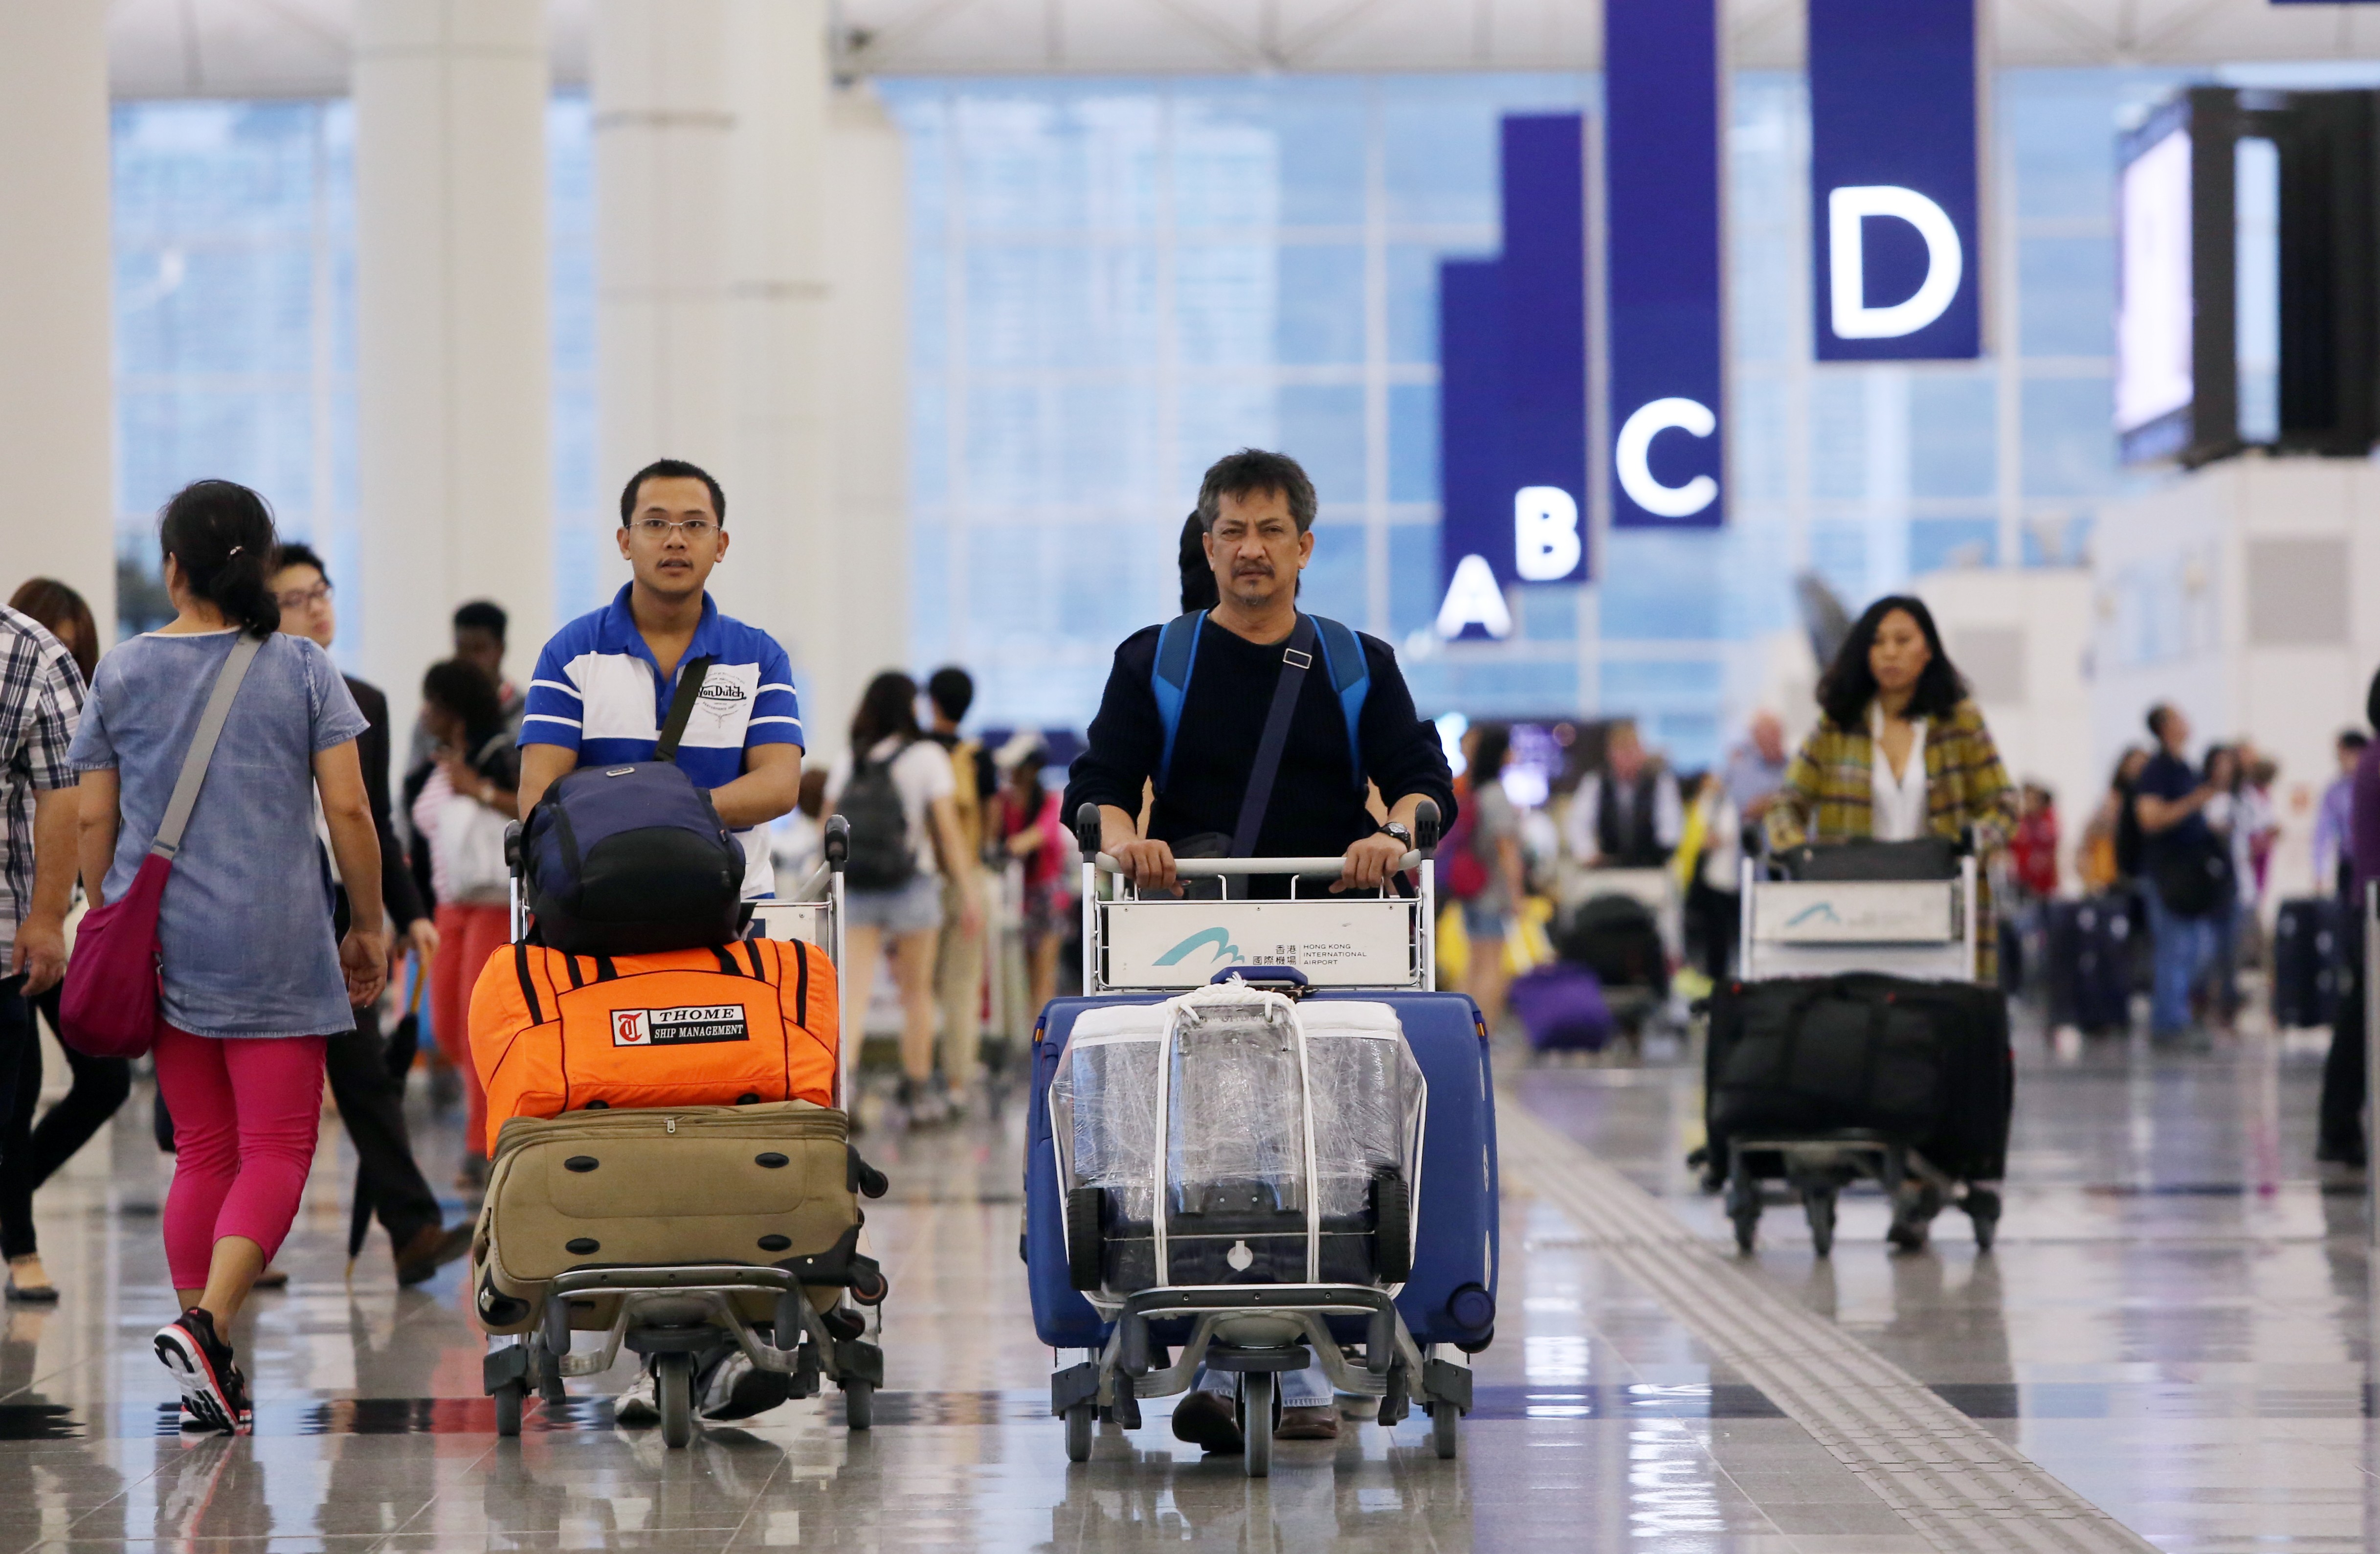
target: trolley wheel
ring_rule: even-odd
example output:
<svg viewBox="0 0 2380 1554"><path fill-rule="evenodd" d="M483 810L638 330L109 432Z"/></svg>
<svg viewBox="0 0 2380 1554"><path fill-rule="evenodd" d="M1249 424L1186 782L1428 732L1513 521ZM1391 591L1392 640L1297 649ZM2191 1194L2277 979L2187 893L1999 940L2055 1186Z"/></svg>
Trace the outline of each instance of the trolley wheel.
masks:
<svg viewBox="0 0 2380 1554"><path fill-rule="evenodd" d="M681 1353L657 1355L655 1364L657 1402L662 1438L667 1448L685 1448L690 1441L692 1434L692 1377L695 1356Z"/></svg>
<svg viewBox="0 0 2380 1554"><path fill-rule="evenodd" d="M1241 1376L1241 1424L1244 1439L1244 1465L1247 1478L1269 1478L1272 1451L1276 1378L1272 1372L1250 1371Z"/></svg>
<svg viewBox="0 0 2380 1554"><path fill-rule="evenodd" d="M516 1438L521 1434L526 1393L526 1385L518 1380L501 1384L492 1394L496 1434L501 1438Z"/></svg>
<svg viewBox="0 0 2380 1554"><path fill-rule="evenodd" d="M1924 1250L1929 1238L1931 1222L1942 1207L1940 1191L1930 1184L1923 1183L1913 1186L1905 1185L1893 1194L1894 1216L1888 1232L1888 1242L1898 1250L1912 1253Z"/></svg>
<svg viewBox="0 0 2380 1554"><path fill-rule="evenodd" d="M1970 1189L1965 1196L1963 1205L1970 1218L1978 1250L1987 1252L1992 1250L1996 1237L1997 1224L2001 1213L2002 1205L1999 1194L1993 1189Z"/></svg>
<svg viewBox="0 0 2380 1554"><path fill-rule="evenodd" d="M1460 1412L1453 1402L1443 1400L1434 1400L1428 1404L1432 1421L1431 1435L1434 1452L1440 1460L1452 1460L1458 1455Z"/></svg>
<svg viewBox="0 0 2380 1554"><path fill-rule="evenodd" d="M1090 1458L1094 1430L1094 1407L1086 1402L1074 1403L1064 1413L1066 1457L1072 1463L1085 1463Z"/></svg>
<svg viewBox="0 0 2380 1554"><path fill-rule="evenodd" d="M1832 1187L1813 1185L1803 1190L1803 1205L1812 1237L1815 1257L1829 1257L1834 1237L1838 1196Z"/></svg>
<svg viewBox="0 0 2380 1554"><path fill-rule="evenodd" d="M843 1385L847 1429L855 1431L872 1429L875 1390L874 1384L865 1381L852 1381Z"/></svg>
<svg viewBox="0 0 2380 1554"><path fill-rule="evenodd" d="M1763 1211L1758 1184L1745 1176L1738 1175L1730 1178L1727 1199L1728 1213L1734 1226L1736 1242L1741 1253L1748 1255L1755 1249L1758 1223Z"/></svg>

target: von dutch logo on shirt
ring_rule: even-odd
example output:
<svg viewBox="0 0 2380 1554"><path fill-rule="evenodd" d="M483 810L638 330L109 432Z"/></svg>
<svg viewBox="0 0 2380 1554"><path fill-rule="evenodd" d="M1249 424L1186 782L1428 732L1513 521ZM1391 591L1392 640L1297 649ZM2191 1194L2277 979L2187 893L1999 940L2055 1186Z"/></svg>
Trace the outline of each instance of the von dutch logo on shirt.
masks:
<svg viewBox="0 0 2380 1554"><path fill-rule="evenodd" d="M759 686L760 665L756 664L714 664L709 667L681 743L687 746L740 748L744 744L752 706Z"/></svg>

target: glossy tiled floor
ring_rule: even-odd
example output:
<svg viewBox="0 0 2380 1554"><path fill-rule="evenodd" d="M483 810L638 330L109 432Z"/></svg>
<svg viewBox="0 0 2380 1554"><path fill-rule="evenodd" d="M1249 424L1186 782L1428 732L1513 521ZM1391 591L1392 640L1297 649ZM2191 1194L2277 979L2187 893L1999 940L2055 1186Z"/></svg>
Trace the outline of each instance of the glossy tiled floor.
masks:
<svg viewBox="0 0 2380 1554"><path fill-rule="evenodd" d="M1269 1482L1174 1443L1157 1413L1139 1433L1104 1432L1088 1464L1070 1467L1046 1407L1047 1352L1033 1345L1016 1247L1016 1118L869 1143L896 1184L870 1225L896 1293L887 1310L888 1387L872 1433L847 1434L834 1401L795 1404L671 1453L651 1431L619 1430L594 1392L499 1444L456 1273L400 1293L377 1238L350 1282L342 1269L347 1163L333 1125L286 1265L290 1290L259 1296L238 1342L259 1393L259 1433L246 1439L181 1439L145 1334L169 1314L154 1211L165 1168L148 1140L144 1093L42 1199L44 1252L67 1298L55 1312L10 1308L0 1345L0 1548L169 1547L189 1550L783 1547L1106 1549L1185 1542L1245 1549L1558 1548L1908 1554L1940 1547L1849 1456L1819 1443L1796 1396L1775 1397L1713 1358L1712 1321L1758 1320L1759 1300L1797 1302L1852 1342L1816 1368L1879 1355L2141 1536L2168 1550L2370 1548L2375 1450L2365 1417L2364 1244L2356 1187L2314 1177L2308 1133L2318 1054L2262 1038L2189 1059L2109 1048L2060 1062L2027 1038L2007 1217L1998 1251L1979 1257L1954 1214L1926 1254L1887 1257L1880 1204L1848 1200L1835 1257L1815 1261L1796 1214L1772 1209L1739 1305L1680 1315L1632 1274L1631 1254L1561 1209L1563 1156L1541 1151L1507 1184L1502 1336L1478 1362L1479 1402L1457 1463L1436 1460L1420 1420L1391 1432L1352 1425L1338 1444L1282 1445ZM1513 1068L1510 1099L1626 1173L1678 1225L1723 1247L1726 1223L1684 1172L1697 1100L1682 1068ZM422 1116L434 1180L452 1174L456 1128ZM1972 1547L2053 1547L2005 1527Z"/></svg>

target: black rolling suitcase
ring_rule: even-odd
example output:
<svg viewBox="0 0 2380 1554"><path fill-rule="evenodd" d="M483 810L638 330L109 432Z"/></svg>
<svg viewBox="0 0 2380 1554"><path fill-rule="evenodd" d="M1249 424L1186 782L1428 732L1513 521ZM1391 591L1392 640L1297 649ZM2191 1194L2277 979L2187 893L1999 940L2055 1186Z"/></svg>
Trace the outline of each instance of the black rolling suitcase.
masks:
<svg viewBox="0 0 2380 1554"><path fill-rule="evenodd" d="M2109 892L2081 900L2058 900L2049 903L2046 941L2046 977L2053 1025L2072 1025L2090 1034L2120 1031L2130 1026L2135 933L2130 900Z"/></svg>
<svg viewBox="0 0 2380 1554"><path fill-rule="evenodd" d="M2281 1029L2325 1026L2332 1023L2346 971L2344 913L2340 903L2332 898L2294 898L2279 904L2273 941L2273 1019Z"/></svg>

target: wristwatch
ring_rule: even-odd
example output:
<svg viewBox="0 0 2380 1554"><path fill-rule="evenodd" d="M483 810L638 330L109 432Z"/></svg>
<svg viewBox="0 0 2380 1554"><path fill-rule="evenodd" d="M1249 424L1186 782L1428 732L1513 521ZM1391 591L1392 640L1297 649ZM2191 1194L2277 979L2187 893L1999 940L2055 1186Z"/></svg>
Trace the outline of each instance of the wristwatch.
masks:
<svg viewBox="0 0 2380 1554"><path fill-rule="evenodd" d="M1381 828L1382 833L1392 837L1403 845L1408 851L1413 850L1415 844L1413 835L1409 829L1400 822L1391 821Z"/></svg>

